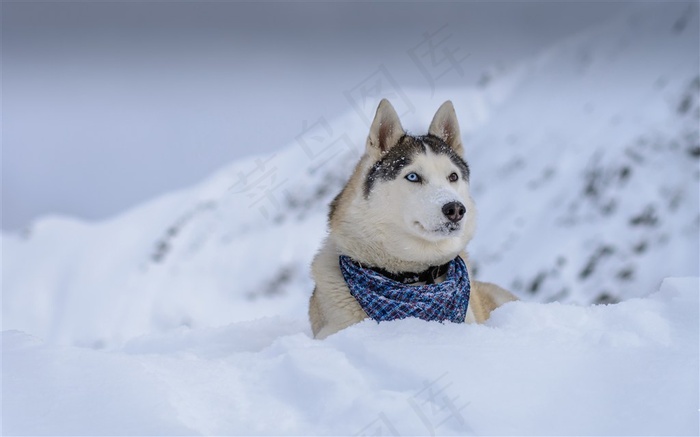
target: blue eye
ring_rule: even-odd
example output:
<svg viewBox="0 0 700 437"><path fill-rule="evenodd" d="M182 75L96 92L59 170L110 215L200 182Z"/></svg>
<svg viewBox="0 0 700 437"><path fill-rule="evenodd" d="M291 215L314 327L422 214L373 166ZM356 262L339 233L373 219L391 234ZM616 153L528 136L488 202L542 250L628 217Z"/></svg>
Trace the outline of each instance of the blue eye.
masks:
<svg viewBox="0 0 700 437"><path fill-rule="evenodd" d="M420 182L421 180L420 176L416 173L414 172L410 172L412 173L407 174L405 178L406 179L411 182Z"/></svg>

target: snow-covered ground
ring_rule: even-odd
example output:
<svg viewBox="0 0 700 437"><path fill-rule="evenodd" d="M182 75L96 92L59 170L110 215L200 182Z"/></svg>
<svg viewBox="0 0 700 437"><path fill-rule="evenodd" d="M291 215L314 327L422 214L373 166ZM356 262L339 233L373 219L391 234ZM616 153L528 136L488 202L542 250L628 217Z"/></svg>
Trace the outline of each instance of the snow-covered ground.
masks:
<svg viewBox="0 0 700 437"><path fill-rule="evenodd" d="M378 324L370 320L322 341L310 339L308 326L303 321L269 318L214 328L191 330L184 329L132 339L123 348L107 352L82 348L50 346L26 334L13 331L3 332L3 434L60 435L193 434L216 435L261 434L286 435L321 434L344 435L484 435L677 435L698 433L698 282L697 278L665 280L660 293L614 305L583 306L516 302L499 309L484 327L409 320Z"/></svg>
<svg viewBox="0 0 700 437"><path fill-rule="evenodd" d="M21 235L2 234L3 434L231 434L240 433L411 434L698 434L698 279L664 279L700 276L700 188L698 10L695 4L671 3L663 5L641 4L633 13L561 42L526 64L493 77L479 89L397 90L380 69L370 80L381 92L371 97L347 90L352 109L339 119L309 121L308 130L276 154L233 163L193 188L158 198L105 222L89 223L63 217L45 217ZM486 326L442 325L410 320L382 324L362 323L321 342L310 339L305 314L310 293L309 262L325 234L327 205L345 181L364 144L369 120L380 98L389 96L408 129L421 134L442 100L453 99L462 126L480 220L475 239L469 246L477 277L509 287L524 300L499 310Z"/></svg>

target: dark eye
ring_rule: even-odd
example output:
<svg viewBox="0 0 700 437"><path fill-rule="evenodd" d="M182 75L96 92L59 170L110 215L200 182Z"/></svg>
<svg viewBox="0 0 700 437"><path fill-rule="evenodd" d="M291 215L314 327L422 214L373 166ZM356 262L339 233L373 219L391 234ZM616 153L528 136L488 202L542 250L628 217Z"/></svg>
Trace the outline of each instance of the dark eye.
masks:
<svg viewBox="0 0 700 437"><path fill-rule="evenodd" d="M416 173L414 172L410 172L412 173L407 174L405 178L406 179L411 182L415 182L416 183L421 181L421 180L420 176Z"/></svg>
<svg viewBox="0 0 700 437"><path fill-rule="evenodd" d="M449 175L448 180L451 182L456 182L459 178L457 174L457 173L454 173L454 172Z"/></svg>

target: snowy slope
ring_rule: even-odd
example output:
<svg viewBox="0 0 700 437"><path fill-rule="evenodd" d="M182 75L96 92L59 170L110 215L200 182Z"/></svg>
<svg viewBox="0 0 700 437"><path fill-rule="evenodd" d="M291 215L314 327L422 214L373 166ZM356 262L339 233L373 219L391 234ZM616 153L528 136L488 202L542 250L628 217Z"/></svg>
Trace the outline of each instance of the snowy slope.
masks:
<svg viewBox="0 0 700 437"><path fill-rule="evenodd" d="M133 339L121 349L110 351L48 345L35 338L15 331L3 332L3 434L60 435L247 435L252 434L303 435L698 435L698 286L697 278L665 280L659 294L614 305L583 306L516 302L499 309L485 327L409 320L387 323L363 322L323 341L311 340L306 323L279 318L268 318L216 328L175 331Z"/></svg>
<svg viewBox="0 0 700 437"><path fill-rule="evenodd" d="M641 5L636 12L558 44L530 62L501 75L479 89L405 90L391 98L409 129L421 134L442 100L453 99L463 127L474 192L480 214L476 238L470 246L478 278L503 284L527 300L583 303L610 302L647 295L667 276L698 276L699 201L698 76L697 8L675 2L667 5ZM103 223L86 223L58 216L37 221L24 235L2 235L2 329L15 329L37 336L48 343L117 348L138 335L170 332L174 329L214 327L273 315L303 321L312 285L308 275L309 262L324 235L327 204L342 186L363 146L369 118L380 98L396 91L385 87L383 94L361 101L342 118L307 122L308 129L278 153L231 164L197 186L150 202Z"/></svg>
<svg viewBox="0 0 700 437"><path fill-rule="evenodd" d="M645 294L665 276L684 274L699 275L700 179L699 100L700 84L697 9L678 4L649 8L561 44L526 67L520 84L500 110L493 114L486 125L470 134L476 197L483 215L472 249L483 277L497 280L526 298L579 302L609 302Z"/></svg>

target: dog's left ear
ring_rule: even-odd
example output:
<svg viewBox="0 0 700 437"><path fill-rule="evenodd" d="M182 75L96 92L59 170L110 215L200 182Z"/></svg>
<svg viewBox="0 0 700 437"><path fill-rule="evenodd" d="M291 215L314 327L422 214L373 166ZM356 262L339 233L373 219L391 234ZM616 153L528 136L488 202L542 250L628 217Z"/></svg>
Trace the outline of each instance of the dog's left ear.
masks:
<svg viewBox="0 0 700 437"><path fill-rule="evenodd" d="M459 126L454 108L452 102L448 100L442 104L436 113L429 127L429 133L440 138L448 144L458 155L463 156L463 148Z"/></svg>

